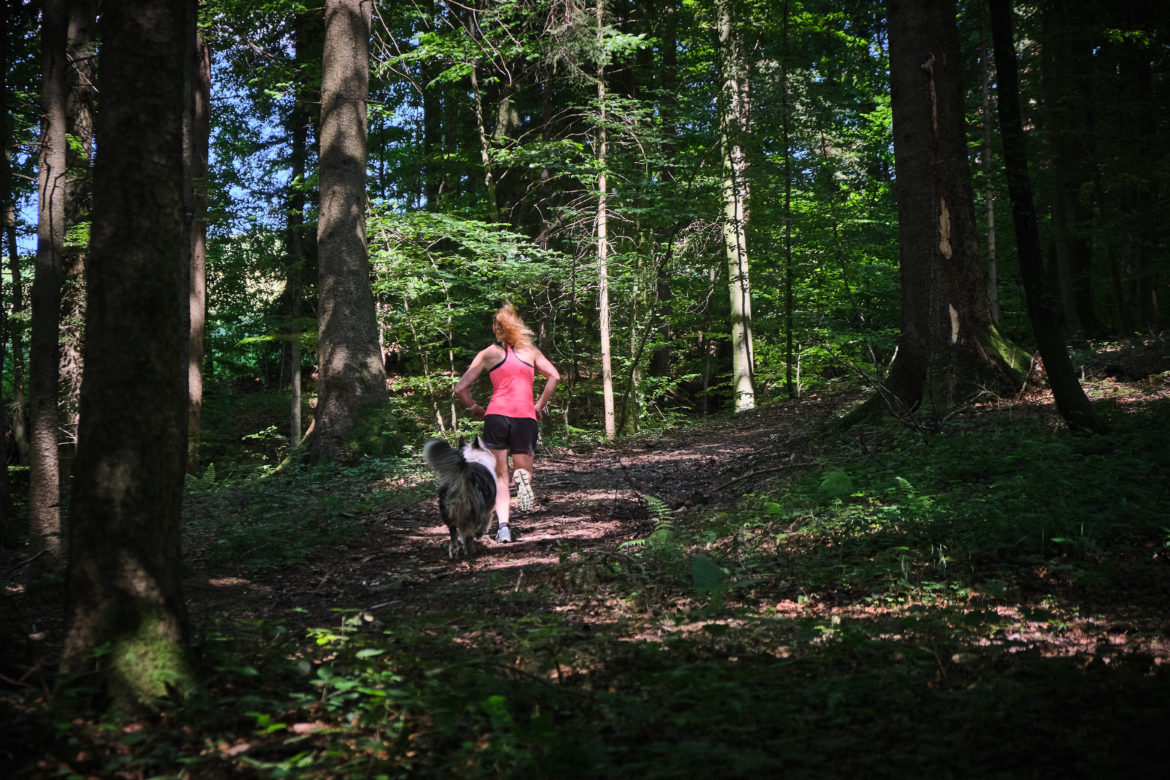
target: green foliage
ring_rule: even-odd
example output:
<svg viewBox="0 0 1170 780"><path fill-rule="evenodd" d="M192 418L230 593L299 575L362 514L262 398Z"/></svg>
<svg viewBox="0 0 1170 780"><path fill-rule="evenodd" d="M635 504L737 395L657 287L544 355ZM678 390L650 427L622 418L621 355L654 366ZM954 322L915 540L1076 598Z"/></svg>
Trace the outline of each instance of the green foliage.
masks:
<svg viewBox="0 0 1170 780"><path fill-rule="evenodd" d="M210 466L201 479L190 478L184 509L189 558L200 560L213 568L260 573L303 562L321 547L343 543L359 532L358 513L391 509L422 498L423 490L399 486L401 479L417 471L417 458L410 455L401 459L366 458L346 468L333 464L311 467L292 462L278 471L262 472L254 476L217 480L215 466Z"/></svg>

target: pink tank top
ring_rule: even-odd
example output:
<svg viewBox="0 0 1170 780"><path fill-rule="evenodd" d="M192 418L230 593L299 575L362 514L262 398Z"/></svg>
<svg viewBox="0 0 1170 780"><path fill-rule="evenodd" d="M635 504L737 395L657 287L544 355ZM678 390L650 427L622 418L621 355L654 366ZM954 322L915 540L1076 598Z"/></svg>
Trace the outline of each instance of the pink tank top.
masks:
<svg viewBox="0 0 1170 780"><path fill-rule="evenodd" d="M505 359L489 370L493 391L485 414L495 414L518 418L536 419L533 395L534 366L520 359L511 346L505 346Z"/></svg>

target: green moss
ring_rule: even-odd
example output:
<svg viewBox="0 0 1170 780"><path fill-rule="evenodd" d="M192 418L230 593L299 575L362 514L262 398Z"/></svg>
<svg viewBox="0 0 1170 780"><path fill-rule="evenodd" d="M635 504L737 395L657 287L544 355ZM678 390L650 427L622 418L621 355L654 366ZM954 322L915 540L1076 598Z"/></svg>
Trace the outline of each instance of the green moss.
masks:
<svg viewBox="0 0 1170 780"><path fill-rule="evenodd" d="M994 325L989 325L984 331L979 334L979 342L988 355L998 362L1018 386L1022 384L1031 366L1032 356L1013 342L1005 338Z"/></svg>
<svg viewBox="0 0 1170 780"><path fill-rule="evenodd" d="M150 706L166 698L186 699L197 690L196 678L186 648L181 640L175 638L171 620L157 614L147 614L139 617L135 629L115 638L110 646L109 691L112 703L111 709L116 713L130 713L143 705Z"/></svg>

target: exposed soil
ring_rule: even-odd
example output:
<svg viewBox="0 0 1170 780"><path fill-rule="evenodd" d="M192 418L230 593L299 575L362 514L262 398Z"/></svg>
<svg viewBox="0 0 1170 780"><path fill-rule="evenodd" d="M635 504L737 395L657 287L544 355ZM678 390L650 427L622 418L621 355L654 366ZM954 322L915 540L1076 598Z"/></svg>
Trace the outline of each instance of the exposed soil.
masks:
<svg viewBox="0 0 1170 780"><path fill-rule="evenodd" d="M490 535L479 539L472 558L449 559L446 532L433 497L387 513L362 518L364 531L360 538L323 551L306 565L250 580L223 574L195 573L186 585L190 606L195 621L223 612L227 605L262 616L282 612L294 605L304 610L305 624L334 619L334 609L391 610L400 614L424 613L454 603L491 610L495 601L493 588L482 587L488 578L526 586L568 554L619 549L623 542L648 537L655 523L647 499L660 501L675 513L698 504L711 505L729 501L779 474L805 465L809 431L841 404L841 398L811 395L801 400L702 423L675 432L625 440L618 444L574 449L541 449L536 458L536 507L526 514L513 510L511 544L494 541L494 520Z"/></svg>

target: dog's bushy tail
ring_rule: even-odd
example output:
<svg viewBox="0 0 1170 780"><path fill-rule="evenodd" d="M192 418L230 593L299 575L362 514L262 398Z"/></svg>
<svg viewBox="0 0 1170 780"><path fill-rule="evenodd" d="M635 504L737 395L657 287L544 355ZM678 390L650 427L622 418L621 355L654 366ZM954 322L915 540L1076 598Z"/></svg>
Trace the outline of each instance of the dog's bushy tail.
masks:
<svg viewBox="0 0 1170 780"><path fill-rule="evenodd" d="M451 533L450 551L453 556L456 544L470 555L471 540L485 533L491 520L496 495L496 479L493 472L483 463L477 462L474 453L470 462L462 451L454 449L445 441L433 438L423 446L423 459L435 474L439 494L440 512Z"/></svg>
<svg viewBox="0 0 1170 780"><path fill-rule="evenodd" d="M440 485L449 485L460 479L466 472L467 464L461 453L442 439L431 439L425 443L422 451L423 459L435 474Z"/></svg>
<svg viewBox="0 0 1170 780"><path fill-rule="evenodd" d="M461 450L456 450L443 440L431 439L423 446L423 459L435 474L438 488L448 505L448 514L456 519L457 524L464 522L484 525L484 531L495 501L496 491L495 475L485 465L467 460Z"/></svg>

